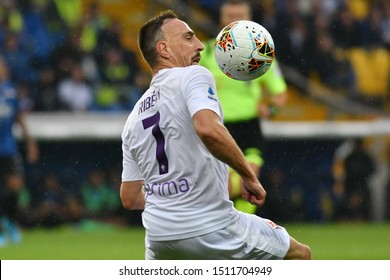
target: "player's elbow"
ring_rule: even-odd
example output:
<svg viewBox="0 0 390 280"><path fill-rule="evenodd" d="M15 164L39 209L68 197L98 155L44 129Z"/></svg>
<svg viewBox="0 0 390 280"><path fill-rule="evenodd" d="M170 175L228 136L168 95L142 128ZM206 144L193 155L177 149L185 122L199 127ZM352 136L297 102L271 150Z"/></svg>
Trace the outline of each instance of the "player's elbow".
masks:
<svg viewBox="0 0 390 280"><path fill-rule="evenodd" d="M121 191L121 199L122 205L125 209L130 210L134 210L139 209L139 206L137 204L137 198L135 197L125 196Z"/></svg>
<svg viewBox="0 0 390 280"><path fill-rule="evenodd" d="M143 201L142 197L143 193L141 188L139 190L134 187L130 187L129 183L122 183L120 191L120 196L121 202L124 208L128 210L142 209L144 205L143 206Z"/></svg>
<svg viewBox="0 0 390 280"><path fill-rule="evenodd" d="M122 196L121 197L121 201L124 208L128 210L133 210L135 209L134 205L135 205L134 201L132 199L126 198Z"/></svg>

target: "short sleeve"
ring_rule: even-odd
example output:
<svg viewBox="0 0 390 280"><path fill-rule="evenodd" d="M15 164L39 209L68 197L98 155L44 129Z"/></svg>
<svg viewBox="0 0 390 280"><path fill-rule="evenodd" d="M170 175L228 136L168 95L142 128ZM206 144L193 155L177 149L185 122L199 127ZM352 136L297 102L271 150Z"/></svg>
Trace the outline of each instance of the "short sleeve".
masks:
<svg viewBox="0 0 390 280"><path fill-rule="evenodd" d="M122 164L123 165L122 176L122 182L131 181L136 181L143 180L141 172L138 165L132 156L130 150L129 152L128 146L124 141L122 144L123 161Z"/></svg>
<svg viewBox="0 0 390 280"><path fill-rule="evenodd" d="M208 109L213 111L220 116L222 120L222 112L220 104L217 93L215 81L210 71L202 66L193 66L191 70L187 74L184 80L183 87L183 94L185 99L191 116L192 116L198 111L204 109Z"/></svg>

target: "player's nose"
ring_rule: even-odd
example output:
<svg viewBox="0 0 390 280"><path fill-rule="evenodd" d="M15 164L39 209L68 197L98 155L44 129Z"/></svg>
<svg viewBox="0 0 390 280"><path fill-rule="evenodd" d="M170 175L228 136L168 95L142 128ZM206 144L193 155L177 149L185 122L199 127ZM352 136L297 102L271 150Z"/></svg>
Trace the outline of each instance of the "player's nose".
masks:
<svg viewBox="0 0 390 280"><path fill-rule="evenodd" d="M197 51L202 51L204 50L204 46L202 42L197 38L196 39L196 45Z"/></svg>

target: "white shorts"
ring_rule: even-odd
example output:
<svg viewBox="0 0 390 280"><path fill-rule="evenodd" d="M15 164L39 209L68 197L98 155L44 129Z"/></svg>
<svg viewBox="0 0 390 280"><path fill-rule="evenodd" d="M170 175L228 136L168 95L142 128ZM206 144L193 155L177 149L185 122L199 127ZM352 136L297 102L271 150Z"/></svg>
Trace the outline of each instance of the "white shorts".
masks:
<svg viewBox="0 0 390 280"><path fill-rule="evenodd" d="M203 260L208 259L217 260L221 259L254 260L283 259L287 253L290 245L290 238L286 230L282 227L277 225L271 221L254 215L240 212L240 218L234 223L220 230L208 234L186 239L170 241L149 241L146 235L145 242L146 250L145 257L147 260L162 259L199 259Z"/></svg>

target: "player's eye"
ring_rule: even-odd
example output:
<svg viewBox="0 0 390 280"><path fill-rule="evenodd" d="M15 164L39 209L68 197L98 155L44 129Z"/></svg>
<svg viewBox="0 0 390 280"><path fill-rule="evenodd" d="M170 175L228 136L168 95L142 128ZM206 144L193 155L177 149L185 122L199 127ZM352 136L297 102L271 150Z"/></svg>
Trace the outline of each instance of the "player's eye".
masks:
<svg viewBox="0 0 390 280"><path fill-rule="evenodd" d="M194 35L195 34L190 33L186 33L188 34L185 34L184 39L185 37L185 40L189 41L193 39Z"/></svg>

